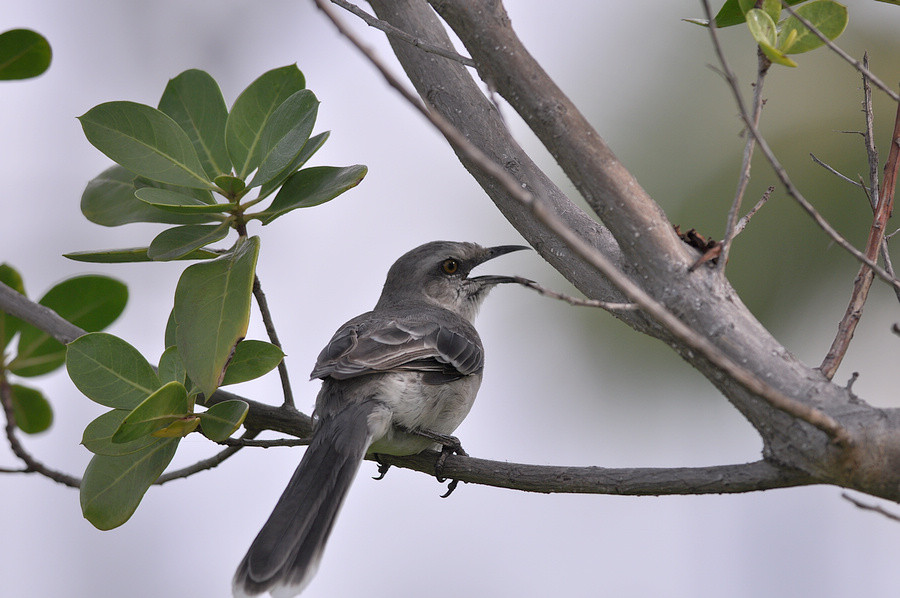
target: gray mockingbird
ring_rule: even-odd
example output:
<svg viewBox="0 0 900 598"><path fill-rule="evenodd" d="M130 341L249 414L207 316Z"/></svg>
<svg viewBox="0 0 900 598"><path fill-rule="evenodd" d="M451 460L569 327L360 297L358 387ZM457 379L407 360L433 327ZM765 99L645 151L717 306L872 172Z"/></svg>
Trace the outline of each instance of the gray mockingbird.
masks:
<svg viewBox="0 0 900 598"><path fill-rule="evenodd" d="M467 277L472 269L489 259L528 247L506 246L487 248L471 243L437 241L420 246L399 258L390 269L376 308L345 323L321 352L310 377L323 380L315 408L316 421L312 440L283 494L236 571L233 582L234 596L249 596L271 591L274 596L292 596L301 592L314 573L341 504L365 454L410 455L440 445L460 447L451 434L468 414L481 382L484 362L482 343L472 323L480 305L493 286L517 280L502 276Z"/></svg>

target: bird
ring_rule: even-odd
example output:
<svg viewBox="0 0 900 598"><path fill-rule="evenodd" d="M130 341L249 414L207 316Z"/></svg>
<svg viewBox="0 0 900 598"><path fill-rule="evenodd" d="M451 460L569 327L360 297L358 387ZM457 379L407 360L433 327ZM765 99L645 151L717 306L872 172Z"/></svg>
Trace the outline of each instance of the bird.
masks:
<svg viewBox="0 0 900 598"><path fill-rule="evenodd" d="M314 433L301 461L269 517L236 570L232 583L235 598L269 593L276 598L284 598L300 594L314 575L340 507L366 454L405 456L443 445L460 449L458 441L451 435L469 413L482 380L485 350L472 322L488 292L498 284L518 282L515 277L488 275L469 277L473 268L491 259L529 247L514 245L483 247L474 243L435 241L420 246L402 255L390 268L381 294L373 310L353 318L340 327L319 355L309 379L323 381L314 406Z"/></svg>

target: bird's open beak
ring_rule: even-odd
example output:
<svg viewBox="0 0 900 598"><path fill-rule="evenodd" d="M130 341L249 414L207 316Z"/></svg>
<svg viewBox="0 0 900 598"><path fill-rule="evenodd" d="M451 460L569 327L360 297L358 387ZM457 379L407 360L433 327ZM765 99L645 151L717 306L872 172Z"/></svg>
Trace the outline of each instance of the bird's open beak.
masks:
<svg viewBox="0 0 900 598"><path fill-rule="evenodd" d="M494 247L486 248L483 258L478 262L480 264L498 257L515 251L526 250L530 250L530 247L518 245L504 245ZM494 275L484 275L475 277L469 279L477 282L483 285L492 285L506 283L515 283L520 281L517 278L508 276Z"/></svg>

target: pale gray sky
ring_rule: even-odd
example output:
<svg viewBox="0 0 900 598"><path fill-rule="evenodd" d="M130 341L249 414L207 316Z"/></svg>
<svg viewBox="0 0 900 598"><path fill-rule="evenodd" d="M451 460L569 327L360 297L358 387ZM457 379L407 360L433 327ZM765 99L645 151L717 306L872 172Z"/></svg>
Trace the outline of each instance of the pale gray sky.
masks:
<svg viewBox="0 0 900 598"><path fill-rule="evenodd" d="M263 237L259 272L287 351L299 407L309 410L319 385L304 381L317 353L340 323L374 305L389 264L412 246L438 238L497 244L522 240L457 163L451 151L307 2L184 1L120 2L40 0L4 7L0 28L29 27L46 34L56 53L50 71L37 80L0 84L0 148L6 185L0 259L19 267L33 298L63 278L92 271L127 281L132 296L123 317L111 329L154 359L162 351L162 333L181 265L161 264L109 267L72 263L59 256L66 251L147 244L159 227L134 225L109 230L84 221L77 206L85 183L110 163L84 139L75 117L102 101L125 99L155 105L168 79L188 68L204 68L218 80L229 105L249 82L266 70L296 61L322 103L316 131L333 131L315 164L368 164L370 173L361 186L321 208L299 211L255 232ZM900 528L881 517L854 509L831 487L795 489L739 496L652 498L534 495L463 484L445 501L442 487L429 477L395 469L381 482L371 481L375 466L367 462L348 498L319 570L304 596L568 596L689 597L894 596L900 577L895 561ZM614 326L585 326L585 313L516 288L500 288L488 299L478 322L487 352L487 372L476 406L458 433L471 455L529 463L616 466L679 466L753 461L759 457L760 442L748 424L698 375L651 341L635 339ZM299 449L246 450L215 470L150 491L131 521L111 533L97 531L81 518L77 493L35 476L0 476L0 593L9 596L136 598L167 596L222 597L230 595L230 576L299 460ZM705 32L677 19L701 14L696 2L575 2L553 5L525 0L508 2L514 24L532 51L636 171L651 167L636 147L659 152L660 140L646 137L646 120L669 111L689 129L679 141L693 149L668 155L673 172L695 161L714 169L740 155L739 125L719 78L705 66L713 60ZM39 380L57 412L53 431L24 441L40 460L79 475L90 456L79 444L82 427L100 412L59 373ZM865 371L855 390L874 401L896 394L892 364L897 341L865 327L846 371ZM827 345L834 308L844 300L840 293L818 297L779 331L792 350L815 361ZM492 262L490 272L523 274L560 287L560 279L531 252ZM182 465L216 450L195 434L184 441L175 462ZM279 401L275 377L238 389L256 400ZM678 80L695 88L697 104L667 105ZM878 4L867 18L898 23L900 9ZM870 321L889 321L896 304L874 304ZM391 58L380 35L359 27L382 55ZM529 148L535 145L509 110L506 114ZM603 330L615 331L616 346L604 345ZM0 450L0 464L14 463L8 451ZM256 318L250 335L264 336Z"/></svg>

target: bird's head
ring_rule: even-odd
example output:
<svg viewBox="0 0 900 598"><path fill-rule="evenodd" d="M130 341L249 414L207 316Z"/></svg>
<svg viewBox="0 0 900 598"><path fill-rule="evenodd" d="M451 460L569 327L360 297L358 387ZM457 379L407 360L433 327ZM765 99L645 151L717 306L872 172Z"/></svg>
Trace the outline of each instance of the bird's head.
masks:
<svg viewBox="0 0 900 598"><path fill-rule="evenodd" d="M424 301L455 312L470 321L474 319L480 305L490 289L501 283L516 282L516 278L492 275L469 277L470 272L479 265L496 257L515 251L529 249L525 246L507 245L486 248L474 243L441 241L436 241L419 246L400 257L391 267L376 309L403 302Z"/></svg>

